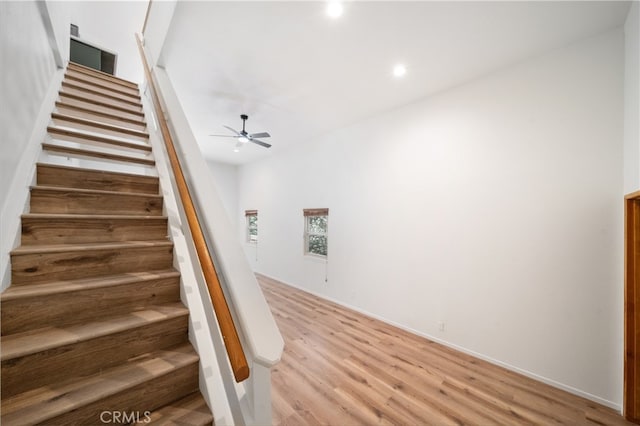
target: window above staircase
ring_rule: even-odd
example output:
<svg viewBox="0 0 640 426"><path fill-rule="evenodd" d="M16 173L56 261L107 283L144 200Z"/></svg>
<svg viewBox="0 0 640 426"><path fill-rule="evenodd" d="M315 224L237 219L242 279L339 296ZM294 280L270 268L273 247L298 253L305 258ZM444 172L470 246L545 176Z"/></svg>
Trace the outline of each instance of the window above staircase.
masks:
<svg viewBox="0 0 640 426"><path fill-rule="evenodd" d="M117 58L117 54L106 50L86 42L77 37L71 36L70 41L70 61L100 71L113 75L115 75L116 64Z"/></svg>

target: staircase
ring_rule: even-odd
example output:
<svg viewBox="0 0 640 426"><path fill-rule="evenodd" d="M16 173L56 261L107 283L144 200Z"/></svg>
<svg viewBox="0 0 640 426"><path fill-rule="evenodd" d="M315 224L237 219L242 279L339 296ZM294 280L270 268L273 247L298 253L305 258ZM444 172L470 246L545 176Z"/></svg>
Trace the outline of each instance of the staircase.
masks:
<svg viewBox="0 0 640 426"><path fill-rule="evenodd" d="M199 391L199 358L188 340L188 311L180 300L180 273L173 268L173 245L167 236L167 218L163 216L163 205L137 85L82 66L69 63L43 147L45 160L37 164L37 182L30 191L30 213L23 215L21 245L11 253L12 285L0 296L1 316L1 421L2 426L34 424L59 425L84 424L170 424L197 425L212 424L214 418Z"/></svg>

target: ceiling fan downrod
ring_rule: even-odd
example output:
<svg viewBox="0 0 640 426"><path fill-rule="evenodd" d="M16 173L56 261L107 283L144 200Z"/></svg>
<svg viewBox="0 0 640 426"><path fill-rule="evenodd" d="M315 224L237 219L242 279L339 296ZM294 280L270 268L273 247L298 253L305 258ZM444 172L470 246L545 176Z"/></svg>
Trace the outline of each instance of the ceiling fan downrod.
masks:
<svg viewBox="0 0 640 426"><path fill-rule="evenodd" d="M242 131L243 134L246 134L245 127L245 123L248 118L248 115L244 114L240 114L242 115L240 116L243 122L243 126Z"/></svg>

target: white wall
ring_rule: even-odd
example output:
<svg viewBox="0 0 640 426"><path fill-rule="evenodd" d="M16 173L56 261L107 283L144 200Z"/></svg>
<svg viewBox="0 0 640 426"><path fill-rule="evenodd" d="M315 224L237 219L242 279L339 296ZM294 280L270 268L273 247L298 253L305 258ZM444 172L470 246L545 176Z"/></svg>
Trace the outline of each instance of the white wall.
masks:
<svg viewBox="0 0 640 426"><path fill-rule="evenodd" d="M625 120L624 135L625 145L624 190L625 194L640 190L640 73L640 4L636 0L632 5L627 17L624 29L625 35L625 78L624 83L625 101Z"/></svg>
<svg viewBox="0 0 640 426"><path fill-rule="evenodd" d="M27 143L33 130L33 124L40 109L50 82L56 70L55 63L36 2L0 2L0 56L2 63L0 70L0 128L2 132L0 139L0 206L4 207L7 195L21 157L27 147Z"/></svg>
<svg viewBox="0 0 640 426"><path fill-rule="evenodd" d="M156 64L164 66L161 56L162 49L166 38L170 29L170 25L172 21L175 9L177 5L177 0L165 0L163 1L156 1L149 4L150 9L144 34L144 44L150 67L154 67Z"/></svg>
<svg viewBox="0 0 640 426"><path fill-rule="evenodd" d="M255 270L335 300L535 376L614 407L620 407L622 399L622 273L623 61L623 34L619 29L528 61L416 103L371 118L325 136L311 146L239 168L239 213L246 208L259 209L260 256L256 262L252 247L244 247ZM329 207L329 265L302 256L303 207ZM445 321L445 332L438 331L438 321Z"/></svg>
<svg viewBox="0 0 640 426"><path fill-rule="evenodd" d="M46 10L43 3L29 2L0 2L0 104L0 177L0 287L4 289L8 286L10 278L9 253L19 242L19 232L20 216L25 210L29 193L28 188L34 178L34 164L40 149L40 144L44 138L49 115L53 107L53 98L62 75L62 71L56 71L56 66L50 43L50 37L45 28Z"/></svg>
<svg viewBox="0 0 640 426"><path fill-rule="evenodd" d="M70 39L70 19L69 12L70 6L67 2L55 0L44 0L44 6L46 9L51 26L52 36L51 44L52 50L57 51L61 58L61 66L64 67L69 59Z"/></svg>
<svg viewBox="0 0 640 426"><path fill-rule="evenodd" d="M233 227L237 227L238 223L238 197L237 190L238 174L237 167L233 165L216 162L211 160L207 160L207 164L212 174L217 191L226 211L228 217Z"/></svg>

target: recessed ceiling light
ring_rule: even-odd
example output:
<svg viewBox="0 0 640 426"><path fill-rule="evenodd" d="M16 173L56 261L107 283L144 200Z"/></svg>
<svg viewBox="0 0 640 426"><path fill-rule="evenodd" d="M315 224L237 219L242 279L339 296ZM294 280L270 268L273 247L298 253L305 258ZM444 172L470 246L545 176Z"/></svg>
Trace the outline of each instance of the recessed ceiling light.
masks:
<svg viewBox="0 0 640 426"><path fill-rule="evenodd" d="M407 70L405 65L403 64L396 64L393 69L393 75L398 78L402 77L406 74Z"/></svg>
<svg viewBox="0 0 640 426"><path fill-rule="evenodd" d="M339 17L343 14L343 6L341 2L337 1L332 1L328 4L326 12L328 16L334 19L335 19Z"/></svg>
<svg viewBox="0 0 640 426"><path fill-rule="evenodd" d="M240 151L239 148L234 148L233 152L237 152L236 153Z"/></svg>

